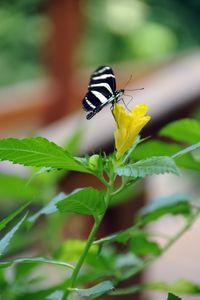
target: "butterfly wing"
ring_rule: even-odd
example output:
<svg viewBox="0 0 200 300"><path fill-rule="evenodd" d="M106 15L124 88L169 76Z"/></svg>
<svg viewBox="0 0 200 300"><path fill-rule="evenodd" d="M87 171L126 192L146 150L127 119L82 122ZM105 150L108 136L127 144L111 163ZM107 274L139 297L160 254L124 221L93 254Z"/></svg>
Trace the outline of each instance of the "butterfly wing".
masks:
<svg viewBox="0 0 200 300"><path fill-rule="evenodd" d="M93 88L95 84L96 87L100 87L104 84L106 84L110 87L105 86L105 90L107 90L109 96L110 94L112 95L116 89L116 82L114 73L111 67L107 66L101 66L94 71L90 79L89 85L88 88Z"/></svg>
<svg viewBox="0 0 200 300"><path fill-rule="evenodd" d="M112 69L108 66L101 66L94 71L91 77L89 82L88 91L83 101L83 108L87 111L91 111L96 109L107 102L110 97L112 97L116 89L116 82L114 74Z"/></svg>

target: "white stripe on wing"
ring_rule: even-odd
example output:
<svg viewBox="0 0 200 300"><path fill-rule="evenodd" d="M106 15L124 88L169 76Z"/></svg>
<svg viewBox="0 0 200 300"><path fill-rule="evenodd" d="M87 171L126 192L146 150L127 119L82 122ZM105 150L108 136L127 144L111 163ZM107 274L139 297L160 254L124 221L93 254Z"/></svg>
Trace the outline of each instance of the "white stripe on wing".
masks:
<svg viewBox="0 0 200 300"><path fill-rule="evenodd" d="M109 84L107 83L99 83L97 84L93 84L89 86L89 88L94 87L105 87L112 95L113 93L113 92Z"/></svg>
<svg viewBox="0 0 200 300"><path fill-rule="evenodd" d="M110 70L110 67L107 67L107 66L103 68L98 70L99 71L97 71L92 74L97 74L102 73L107 70Z"/></svg>
<svg viewBox="0 0 200 300"><path fill-rule="evenodd" d="M111 77L114 78L116 77L112 74L103 74L103 75L92 77L92 80L97 80L109 78Z"/></svg>
<svg viewBox="0 0 200 300"><path fill-rule="evenodd" d="M94 109L97 107L95 106L94 106L86 97L85 100L90 107Z"/></svg>
<svg viewBox="0 0 200 300"><path fill-rule="evenodd" d="M103 103L107 102L108 99L101 93L96 91L91 91L91 93L93 93L100 102Z"/></svg>

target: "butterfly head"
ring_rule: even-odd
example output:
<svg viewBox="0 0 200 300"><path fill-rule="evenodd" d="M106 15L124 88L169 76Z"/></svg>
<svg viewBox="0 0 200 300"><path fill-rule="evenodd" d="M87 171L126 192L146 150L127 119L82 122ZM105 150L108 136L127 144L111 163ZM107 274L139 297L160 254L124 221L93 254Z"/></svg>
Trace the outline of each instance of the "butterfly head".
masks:
<svg viewBox="0 0 200 300"><path fill-rule="evenodd" d="M116 101L117 103L119 100L119 98L123 96L125 91L124 89L119 89L121 90L116 90L114 93Z"/></svg>

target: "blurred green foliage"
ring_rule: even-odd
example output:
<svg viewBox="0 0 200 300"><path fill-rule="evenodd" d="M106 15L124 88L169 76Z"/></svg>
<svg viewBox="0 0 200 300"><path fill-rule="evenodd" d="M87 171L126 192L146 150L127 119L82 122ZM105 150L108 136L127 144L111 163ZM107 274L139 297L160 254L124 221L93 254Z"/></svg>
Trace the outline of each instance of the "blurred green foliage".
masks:
<svg viewBox="0 0 200 300"><path fill-rule="evenodd" d="M198 47L200 43L199 28L200 1L194 0L189 1L185 0L145 0L141 1L137 0L104 0L100 1L96 0L81 1L81 6L83 17L83 24L82 39L77 51L75 59L82 65L94 65L110 63L129 60L159 59L187 49ZM5 85L24 80L36 78L44 73L44 68L41 63L41 46L49 29L47 20L42 12L42 7L49 4L47 0L0 0L0 67L1 71L0 78L0 86Z"/></svg>
<svg viewBox="0 0 200 300"><path fill-rule="evenodd" d="M0 76L0 86L9 84L15 82L34 78L39 76L43 71L40 61L40 47L41 43L44 38L45 32L40 28L45 28L43 25L45 20L40 12L40 8L42 0L1 0L0 5L0 18L1 22L0 29L0 67L1 71Z"/></svg>
<svg viewBox="0 0 200 300"><path fill-rule="evenodd" d="M145 0L141 1L135 0L127 0L123 1L117 0L88 0L88 6L83 5L83 9L87 22L85 30L85 36L81 45L82 58L85 64L96 65L104 63L128 60L147 59L158 59L192 47L197 47L200 43L200 39L198 30L199 26L199 21L200 5L199 1L194 0L190 1L172 0Z"/></svg>

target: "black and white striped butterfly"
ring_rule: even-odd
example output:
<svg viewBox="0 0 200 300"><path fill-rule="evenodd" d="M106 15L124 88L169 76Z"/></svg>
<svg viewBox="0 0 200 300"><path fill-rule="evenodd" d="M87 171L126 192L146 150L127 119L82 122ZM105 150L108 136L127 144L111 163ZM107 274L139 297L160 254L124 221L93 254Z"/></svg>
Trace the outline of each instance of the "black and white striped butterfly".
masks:
<svg viewBox="0 0 200 300"><path fill-rule="evenodd" d="M83 109L88 112L90 113L85 117L89 120L90 119L97 113L105 107L109 103L113 105L114 103L118 102L120 97L122 97L124 93L124 89L116 90L116 83L115 76L111 67L107 66L101 66L94 71L91 76L88 88L88 91L84 98L82 103L83 105Z"/></svg>

